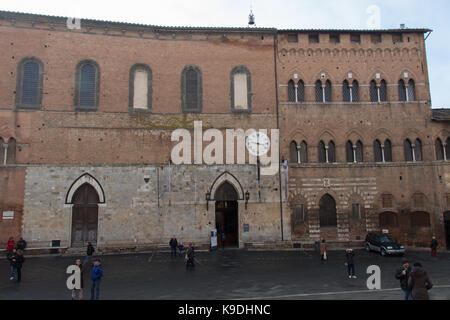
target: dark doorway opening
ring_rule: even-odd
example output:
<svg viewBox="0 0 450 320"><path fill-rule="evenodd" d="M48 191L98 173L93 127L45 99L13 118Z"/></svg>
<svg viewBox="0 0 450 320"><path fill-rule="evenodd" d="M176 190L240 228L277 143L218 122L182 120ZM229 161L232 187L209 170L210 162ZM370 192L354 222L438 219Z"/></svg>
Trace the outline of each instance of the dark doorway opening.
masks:
<svg viewBox="0 0 450 320"><path fill-rule="evenodd" d="M323 227L337 227L337 215L336 202L333 197L328 194L326 194L321 198L320 203L320 213L319 211L320 219L320 226Z"/></svg>
<svg viewBox="0 0 450 320"><path fill-rule="evenodd" d="M239 230L238 207L238 195L233 186L229 183L225 181L217 190L215 194L216 205L215 209L216 217L216 227L218 234L218 245L221 247L239 247ZM222 240L222 234L225 233L225 241Z"/></svg>
<svg viewBox="0 0 450 320"><path fill-rule="evenodd" d="M450 250L450 211L444 214L445 229L446 243L447 250Z"/></svg>
<svg viewBox="0 0 450 320"><path fill-rule="evenodd" d="M99 197L95 189L91 185L86 183L79 187L73 197L72 220L72 247L84 247L86 242L90 242L94 245L97 245L98 225L98 209Z"/></svg>

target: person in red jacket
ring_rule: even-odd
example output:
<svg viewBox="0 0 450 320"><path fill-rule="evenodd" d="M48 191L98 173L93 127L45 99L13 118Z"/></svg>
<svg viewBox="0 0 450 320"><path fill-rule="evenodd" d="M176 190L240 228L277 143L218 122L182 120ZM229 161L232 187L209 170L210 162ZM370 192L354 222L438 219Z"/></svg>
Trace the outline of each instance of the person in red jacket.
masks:
<svg viewBox="0 0 450 320"><path fill-rule="evenodd" d="M7 252L12 252L15 247L15 242L13 237L10 237L7 243L7 249L6 247Z"/></svg>

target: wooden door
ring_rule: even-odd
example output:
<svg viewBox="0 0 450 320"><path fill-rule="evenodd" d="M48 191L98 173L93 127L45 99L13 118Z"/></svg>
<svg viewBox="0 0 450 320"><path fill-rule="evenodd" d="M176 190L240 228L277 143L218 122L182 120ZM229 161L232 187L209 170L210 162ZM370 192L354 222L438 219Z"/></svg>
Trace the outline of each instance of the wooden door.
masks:
<svg viewBox="0 0 450 320"><path fill-rule="evenodd" d="M98 225L98 205L99 199L96 190L88 184L84 184L78 189L74 195L74 203L72 217L72 247L84 247L86 242L90 242L95 245L97 243Z"/></svg>

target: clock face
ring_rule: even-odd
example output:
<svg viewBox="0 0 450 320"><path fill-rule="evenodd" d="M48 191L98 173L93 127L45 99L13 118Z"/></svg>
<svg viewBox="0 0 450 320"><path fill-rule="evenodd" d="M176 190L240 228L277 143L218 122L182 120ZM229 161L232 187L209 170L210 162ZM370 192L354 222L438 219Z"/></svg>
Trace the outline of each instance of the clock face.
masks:
<svg viewBox="0 0 450 320"><path fill-rule="evenodd" d="M270 140L268 136L264 133L258 132L254 132L247 137L246 141L246 145L248 152L254 156L263 156L267 154L270 148Z"/></svg>

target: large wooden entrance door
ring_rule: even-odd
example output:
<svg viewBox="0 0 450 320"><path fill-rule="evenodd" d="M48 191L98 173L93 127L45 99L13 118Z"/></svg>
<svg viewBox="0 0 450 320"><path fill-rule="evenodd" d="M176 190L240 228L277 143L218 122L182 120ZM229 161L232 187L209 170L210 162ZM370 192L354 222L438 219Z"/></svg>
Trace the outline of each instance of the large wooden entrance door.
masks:
<svg viewBox="0 0 450 320"><path fill-rule="evenodd" d="M447 250L450 250L450 212L446 212L445 214L444 212L445 231L446 240L446 244Z"/></svg>
<svg viewBox="0 0 450 320"><path fill-rule="evenodd" d="M238 208L238 195L233 186L227 182L224 182L217 190L215 194L216 206L216 228L218 232L218 245L226 247L239 247L239 231ZM224 231L225 235L225 243L222 243L222 238L221 236Z"/></svg>
<svg viewBox="0 0 450 320"><path fill-rule="evenodd" d="M72 222L72 247L83 247L87 241L95 245L97 243L98 223L98 208L99 198L97 192L91 185L86 183L79 188L75 193L73 197Z"/></svg>

